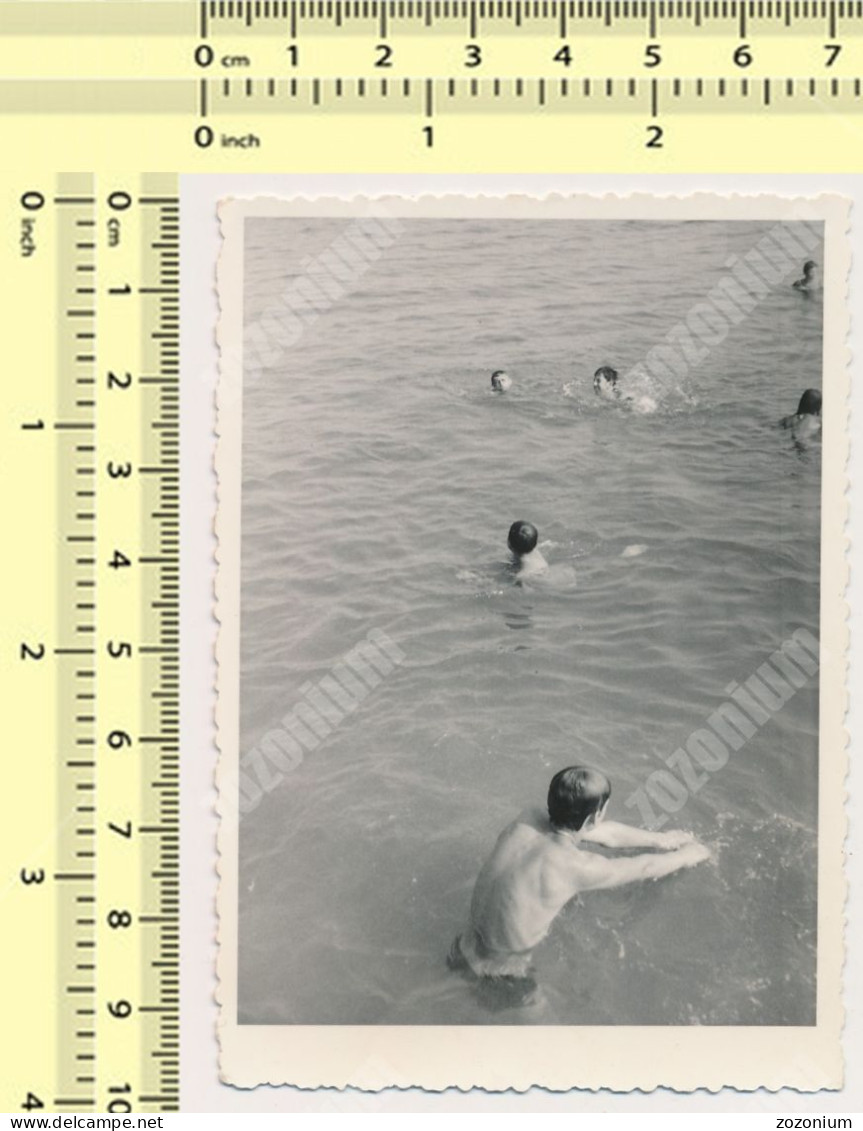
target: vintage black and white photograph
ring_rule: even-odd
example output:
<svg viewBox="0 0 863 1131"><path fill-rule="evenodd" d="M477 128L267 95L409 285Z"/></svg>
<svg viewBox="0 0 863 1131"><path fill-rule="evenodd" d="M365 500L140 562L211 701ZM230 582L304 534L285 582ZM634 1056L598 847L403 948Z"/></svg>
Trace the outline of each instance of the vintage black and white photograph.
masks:
<svg viewBox="0 0 863 1131"><path fill-rule="evenodd" d="M273 1077L280 1033L302 1058L305 1031L325 1045L351 1029L356 1066L372 1047L384 1082L436 1084L388 1055L379 1035L394 1027L458 1065L460 1052L505 1029L510 1050L578 1028L580 1050L638 1027L645 1044L675 1036L677 1050L652 1084L757 1086L828 1078L838 1063L844 683L842 500L845 427L845 208L838 199L688 199L233 201L222 206L220 472L221 1003L231 1049L269 1047L260 1078L303 1083L288 1059ZM722 1079L683 1067L689 1041L727 1041ZM768 1029L786 1052L770 1077L749 1062ZM496 1084L472 1066L466 1082ZM249 1059L231 1077L251 1082Z"/></svg>

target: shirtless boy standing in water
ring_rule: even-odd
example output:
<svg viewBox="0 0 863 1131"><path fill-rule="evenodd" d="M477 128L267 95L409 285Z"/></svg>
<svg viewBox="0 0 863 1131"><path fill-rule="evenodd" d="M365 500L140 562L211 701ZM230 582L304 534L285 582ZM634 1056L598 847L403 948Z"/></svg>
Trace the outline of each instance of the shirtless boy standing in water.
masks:
<svg viewBox="0 0 863 1131"><path fill-rule="evenodd" d="M708 859L710 851L685 831L653 832L603 820L612 788L606 776L595 769L575 766L562 770L553 778L548 792L547 814L538 808L526 810L502 832L475 885L468 928L453 941L447 961L451 969L471 972L488 985L496 985L520 994L522 1005L536 986L530 971L531 952L543 940L563 905L582 892L620 886L634 881L656 879ZM643 855L609 858L585 849L591 845L612 849L654 849Z"/></svg>

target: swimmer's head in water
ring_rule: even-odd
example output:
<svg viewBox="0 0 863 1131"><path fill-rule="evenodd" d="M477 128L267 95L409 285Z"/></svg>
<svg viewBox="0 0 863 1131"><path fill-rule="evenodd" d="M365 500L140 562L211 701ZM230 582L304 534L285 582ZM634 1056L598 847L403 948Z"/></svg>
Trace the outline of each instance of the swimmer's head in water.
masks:
<svg viewBox="0 0 863 1131"><path fill-rule="evenodd" d="M508 546L515 555L525 555L531 553L536 547L538 540L538 532L535 526L528 522L519 520L512 524L508 536Z"/></svg>
<svg viewBox="0 0 863 1131"><path fill-rule="evenodd" d="M491 387L496 391L504 391L511 386L511 380L506 372L501 369L492 373L491 378Z"/></svg>
<svg viewBox="0 0 863 1131"><path fill-rule="evenodd" d="M801 397L797 411L798 415L817 415L821 413L822 403L822 396L820 391L816 389L807 389Z"/></svg>
<svg viewBox="0 0 863 1131"><path fill-rule="evenodd" d="M607 366L602 366L595 371L593 382L595 392L599 393L606 392L615 392L618 378L618 373L613 367Z"/></svg>
<svg viewBox="0 0 863 1131"><path fill-rule="evenodd" d="M809 260L804 263L803 267L804 275L808 277L812 275L815 270L817 266L816 261Z"/></svg>
<svg viewBox="0 0 863 1131"><path fill-rule="evenodd" d="M611 792L611 784L606 776L598 770L589 767L573 766L558 772L550 783L547 802L549 819L555 827L576 831L581 830L590 819L599 815L609 799Z"/></svg>

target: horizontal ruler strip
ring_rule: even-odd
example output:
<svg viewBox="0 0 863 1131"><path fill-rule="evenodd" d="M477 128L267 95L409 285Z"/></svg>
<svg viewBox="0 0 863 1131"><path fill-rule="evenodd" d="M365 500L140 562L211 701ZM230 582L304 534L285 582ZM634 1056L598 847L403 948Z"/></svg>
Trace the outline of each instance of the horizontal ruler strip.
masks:
<svg viewBox="0 0 863 1131"><path fill-rule="evenodd" d="M298 36L304 24L339 29L347 25L385 37L403 25L405 30L436 28L443 31L466 32L472 37L504 27L549 26L563 36L585 30L619 26L655 37L659 30L670 31L730 24L743 37L751 30L778 31L800 25L806 29L825 29L832 39L838 32L863 31L863 0L201 0L136 0L42 0L38 3L0 0L0 35L99 36L133 35L186 36L245 30Z"/></svg>
<svg viewBox="0 0 863 1131"><path fill-rule="evenodd" d="M631 113L634 105L643 104L653 116L662 113L751 113L760 109L789 113L863 113L863 79L730 78L726 79L575 78L447 78L225 79L208 80L124 81L25 80L0 82L0 114L89 114L93 115L170 114L212 116L247 112L291 115L311 111L383 113L416 112L428 115L448 111L534 111L540 107L567 113L616 112Z"/></svg>

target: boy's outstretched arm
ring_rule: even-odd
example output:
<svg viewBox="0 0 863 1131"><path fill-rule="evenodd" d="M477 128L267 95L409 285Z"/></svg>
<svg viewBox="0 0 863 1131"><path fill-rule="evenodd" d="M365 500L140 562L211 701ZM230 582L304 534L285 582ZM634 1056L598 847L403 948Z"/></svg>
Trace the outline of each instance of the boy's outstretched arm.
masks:
<svg viewBox="0 0 863 1131"><path fill-rule="evenodd" d="M577 883L580 891L613 888L637 881L657 879L685 868L694 866L710 857L710 851L704 846L696 841L662 855L654 854L616 859L608 859L592 855L589 860L581 859L578 864Z"/></svg>
<svg viewBox="0 0 863 1131"><path fill-rule="evenodd" d="M613 821L606 820L583 834L583 840L609 848L648 848L666 851L683 847L695 841L693 834L680 830L672 830L667 832L651 831Z"/></svg>

